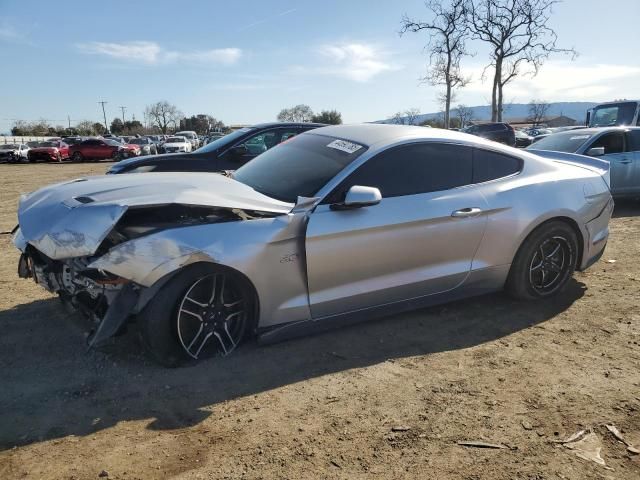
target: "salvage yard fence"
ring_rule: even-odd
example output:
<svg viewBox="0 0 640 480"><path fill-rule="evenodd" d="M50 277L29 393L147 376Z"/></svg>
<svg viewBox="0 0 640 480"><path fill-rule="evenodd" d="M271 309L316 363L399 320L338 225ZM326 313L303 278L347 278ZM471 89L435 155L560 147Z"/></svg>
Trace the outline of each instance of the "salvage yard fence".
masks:
<svg viewBox="0 0 640 480"><path fill-rule="evenodd" d="M45 141L54 138L58 138L60 137L48 136L0 136L0 145L13 144L26 144L27 142L38 141Z"/></svg>

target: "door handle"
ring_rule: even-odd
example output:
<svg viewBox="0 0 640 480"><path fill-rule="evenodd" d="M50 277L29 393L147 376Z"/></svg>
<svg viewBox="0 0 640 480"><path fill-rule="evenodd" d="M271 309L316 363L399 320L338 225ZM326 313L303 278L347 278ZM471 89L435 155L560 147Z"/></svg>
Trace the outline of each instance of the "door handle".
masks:
<svg viewBox="0 0 640 480"><path fill-rule="evenodd" d="M469 208L465 208L453 211L451 214L452 217L463 218L470 217L474 217L479 215L482 213L482 209L475 207L467 207Z"/></svg>

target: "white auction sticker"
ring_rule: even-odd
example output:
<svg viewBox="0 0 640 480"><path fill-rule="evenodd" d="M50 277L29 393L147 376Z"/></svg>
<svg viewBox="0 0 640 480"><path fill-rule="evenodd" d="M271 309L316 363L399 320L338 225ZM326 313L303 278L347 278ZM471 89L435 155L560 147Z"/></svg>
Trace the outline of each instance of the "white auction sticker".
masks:
<svg viewBox="0 0 640 480"><path fill-rule="evenodd" d="M570 137L570 140L578 140L590 138L590 135L578 135Z"/></svg>
<svg viewBox="0 0 640 480"><path fill-rule="evenodd" d="M357 144L342 140L335 140L326 146L332 148L351 154L357 151L363 147Z"/></svg>

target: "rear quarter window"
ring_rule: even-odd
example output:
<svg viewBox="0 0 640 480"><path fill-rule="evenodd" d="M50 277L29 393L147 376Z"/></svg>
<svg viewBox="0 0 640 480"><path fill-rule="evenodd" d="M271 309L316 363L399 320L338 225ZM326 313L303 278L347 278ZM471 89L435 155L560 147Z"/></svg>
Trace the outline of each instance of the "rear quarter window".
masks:
<svg viewBox="0 0 640 480"><path fill-rule="evenodd" d="M480 183L513 175L520 172L522 168L522 160L518 158L492 151L475 148L473 150L473 183Z"/></svg>

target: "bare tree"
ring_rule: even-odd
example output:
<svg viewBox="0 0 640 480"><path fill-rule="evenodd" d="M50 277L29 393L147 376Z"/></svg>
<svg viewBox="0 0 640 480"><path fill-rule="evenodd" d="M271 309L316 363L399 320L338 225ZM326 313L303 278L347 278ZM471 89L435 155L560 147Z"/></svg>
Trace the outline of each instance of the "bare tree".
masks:
<svg viewBox="0 0 640 480"><path fill-rule="evenodd" d="M417 119L420 114L420 110L414 107L404 111L397 112L387 119L393 124L404 125L416 125Z"/></svg>
<svg viewBox="0 0 640 480"><path fill-rule="evenodd" d="M145 115L150 121L152 125L156 126L161 130L163 134L167 134L169 128L176 128L179 124L180 119L184 116L178 109L176 106L171 104L165 100L166 101L161 101L146 107L145 111Z"/></svg>
<svg viewBox="0 0 640 480"><path fill-rule="evenodd" d="M426 49L430 55L430 63L427 74L423 79L432 85L444 85L444 128L449 128L450 120L450 111L454 89L465 86L471 80L462 75L460 65L461 59L467 54L465 42L468 37L466 5L468 0L451 0L449 5L443 5L441 1L433 0L426 0L425 5L434 16L430 22L422 22L410 19L405 15L402 20L401 35L407 32L414 32L426 31L428 38Z"/></svg>
<svg viewBox="0 0 640 480"><path fill-rule="evenodd" d="M311 108L307 105L303 104L299 104L291 108L286 108L281 110L277 117L277 120L283 122L311 122L313 118L314 114Z"/></svg>
<svg viewBox="0 0 640 480"><path fill-rule="evenodd" d="M474 114L472 109L463 104L459 104L456 109L456 115L458 119L460 128L465 128L474 118Z"/></svg>
<svg viewBox="0 0 640 480"><path fill-rule="evenodd" d="M552 8L559 0L468 0L467 5L468 24L474 38L489 43L491 50L491 62L487 68L493 68L492 100L491 105L492 121L502 121L503 91L505 86L520 74L525 66L529 67L528 73L536 75L540 67L552 53L571 53L575 58L576 52L572 49L563 49L556 46L557 36L554 30L548 26Z"/></svg>
<svg viewBox="0 0 640 480"><path fill-rule="evenodd" d="M532 100L529 104L529 115L527 120L533 124L533 126L537 126L545 120L550 107L550 105L548 102L541 100Z"/></svg>

